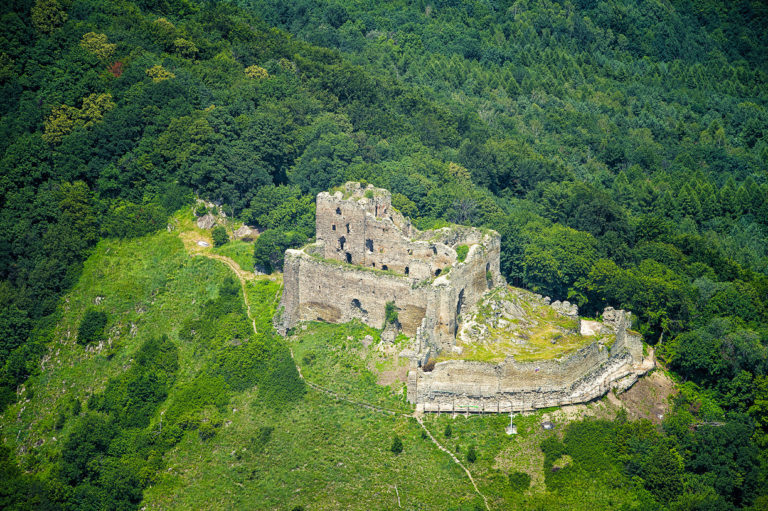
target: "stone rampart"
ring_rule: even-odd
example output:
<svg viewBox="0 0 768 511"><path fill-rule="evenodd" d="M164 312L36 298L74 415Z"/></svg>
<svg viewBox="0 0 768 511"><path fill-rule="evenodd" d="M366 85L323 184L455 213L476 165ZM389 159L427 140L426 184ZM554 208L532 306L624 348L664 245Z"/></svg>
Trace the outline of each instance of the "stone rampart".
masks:
<svg viewBox="0 0 768 511"><path fill-rule="evenodd" d="M629 313L608 308L604 316L606 324L616 329L616 340L611 349L595 342L584 347L567 357L551 360L519 362L510 357L499 363L490 363L460 360L449 360L437 363L428 373L419 368L414 368L409 372L408 399L425 411L437 411L479 409L493 411L494 406L509 410L526 410L588 401L602 395L612 387L625 388L654 366L652 359L642 357L642 342L640 336L626 330L629 324Z"/></svg>

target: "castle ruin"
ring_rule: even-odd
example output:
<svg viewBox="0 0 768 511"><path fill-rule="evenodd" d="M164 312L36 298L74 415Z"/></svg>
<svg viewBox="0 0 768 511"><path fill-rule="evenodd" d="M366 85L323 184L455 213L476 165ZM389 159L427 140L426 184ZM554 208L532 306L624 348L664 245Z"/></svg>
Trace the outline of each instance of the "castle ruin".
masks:
<svg viewBox="0 0 768 511"><path fill-rule="evenodd" d="M417 339L423 357L453 347L462 310L478 301L486 291L505 282L499 271L500 237L495 231L456 226L421 232L392 207L389 191L371 186L364 188L358 183L347 183L342 191L318 193L316 218L317 242L301 249L285 251L283 309L279 330L284 331L300 322L317 320L335 323L357 319L378 329L384 325L386 302L394 302L403 333ZM463 245L467 253L461 262L456 250Z"/></svg>
<svg viewBox="0 0 768 511"><path fill-rule="evenodd" d="M594 341L567 357L539 362L519 362L509 357L497 363L462 360L442 360L425 370L422 365L441 354L461 352L456 336L461 334L462 318L474 311L491 290L507 287L499 269L500 237L495 231L454 225L435 230L419 231L392 206L390 191L350 182L332 193L322 192L317 196L316 225L316 242L297 250L286 250L284 265L284 286L280 313L276 320L277 330L283 334L303 321L347 322L356 319L374 328L382 328L385 322L387 303L391 302L397 310L399 329L414 340L412 367L408 375L408 399L424 411L474 411L505 412L587 401L604 394L611 387L626 388L653 366L652 359L643 356L641 337L629 330L629 313L606 308L605 322L593 327L612 333L616 340L610 348Z"/></svg>

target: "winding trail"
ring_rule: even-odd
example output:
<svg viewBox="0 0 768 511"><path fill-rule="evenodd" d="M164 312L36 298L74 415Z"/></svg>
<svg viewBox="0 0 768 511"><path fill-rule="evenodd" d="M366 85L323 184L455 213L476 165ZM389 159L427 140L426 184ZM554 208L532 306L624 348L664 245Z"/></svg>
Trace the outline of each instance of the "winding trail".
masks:
<svg viewBox="0 0 768 511"><path fill-rule="evenodd" d="M337 400L374 411L392 416L398 416L415 420L426 433L429 439L442 451L449 455L453 461L463 470L469 479L475 491L483 500L486 510L491 511L487 498L479 489L473 477L467 467L449 450L438 441L424 424L419 413L408 414L383 408L367 403L354 400L341 395L336 392L309 381L304 376L295 358L292 348L289 347L290 354L299 376L308 386L316 391L323 393ZM220 261L229 267L235 274L240 282L246 307L246 313L252 324L254 333L258 335L255 320L252 315L247 293L246 284L247 280L256 280L257 276L253 273L242 270L238 264L230 258L219 254L215 254L208 250L201 250L197 247L191 251L187 245L189 255L206 257Z"/></svg>

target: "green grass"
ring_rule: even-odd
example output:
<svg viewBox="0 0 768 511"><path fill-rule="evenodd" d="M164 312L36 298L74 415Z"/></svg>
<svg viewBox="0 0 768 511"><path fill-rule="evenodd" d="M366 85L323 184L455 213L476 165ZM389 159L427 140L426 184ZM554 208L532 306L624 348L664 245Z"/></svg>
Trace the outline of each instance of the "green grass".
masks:
<svg viewBox="0 0 768 511"><path fill-rule="evenodd" d="M582 336L578 331L578 320L559 313L539 300L530 292L520 289L509 287L505 290L501 289L494 290L482 303L478 304L478 312L472 317L475 321L488 327L490 339L486 342L458 343L463 349L462 354L447 353L440 357L441 360L458 359L495 363L503 361L507 356L513 356L516 360L521 362L556 359L569 356L581 348L599 340L610 347L616 337L612 335L592 336ZM514 318L507 318L508 324L502 327L493 326L490 320L494 314L491 303L503 303L506 301L518 307L525 313L524 319Z"/></svg>
<svg viewBox="0 0 768 511"><path fill-rule="evenodd" d="M510 419L508 415L465 416L459 415L454 418L449 414L435 415L425 415L424 422L431 433L467 465L480 489L488 498L491 509L574 509L578 510L615 509L636 503L634 495L630 488L621 486L627 481L583 473L580 467L567 475L569 484L554 490L545 484L544 455L539 446L544 439L551 437L561 437L565 426L559 421L554 430L544 430L540 424L546 411L542 410L533 414L515 417L514 421L518 429L518 435L508 436L504 430ZM531 489L516 493L509 482L509 474L518 471L531 475ZM474 444L478 457L472 465L466 463L466 454L470 445ZM450 438L445 438L444 433L446 424L451 424L452 434Z"/></svg>
<svg viewBox="0 0 768 511"><path fill-rule="evenodd" d="M56 328L55 340L43 361L43 371L29 379L26 385L35 395L30 402L20 402L7 408L0 422L4 440L25 454L20 457L24 467L33 472L50 470L60 450L61 440L68 431L71 421L67 421L62 431L53 430L53 420L59 411L66 410L74 398L80 400L84 406L89 395L103 390L109 378L121 373L130 366L133 355L143 341L150 337L166 334L179 345L182 363L179 373L180 381L199 370L202 361L194 355L194 347L177 341L179 328L187 319L195 317L202 303L217 295L219 284L229 272L225 265L203 258L188 258L180 240L172 234L162 232L130 241L101 241L85 264L80 280L61 303L61 318ZM89 306L104 310L109 317L106 329L109 340L102 349L94 351L75 343L74 335L82 315Z"/></svg>
<svg viewBox="0 0 768 511"><path fill-rule="evenodd" d="M146 491L143 504L148 509L290 509L299 505L307 509L397 509L396 485L404 509L456 509L461 505L470 510L480 502L464 473L429 441L421 438L420 429L413 419L388 416L336 401L311 389L302 401L290 409L277 413L261 406L253 393L242 393L233 402L229 422L208 444L189 434L167 457L167 468L154 486ZM396 456L389 450L394 433L401 437L405 449ZM254 441L259 431L274 427L266 445Z"/></svg>
<svg viewBox="0 0 768 511"><path fill-rule="evenodd" d="M241 240L233 240L219 247L214 248L213 252L233 259L240 267L243 271L253 271L254 267L253 258L253 243L245 242Z"/></svg>
<svg viewBox="0 0 768 511"><path fill-rule="evenodd" d="M406 359L396 361L396 355L386 356L374 348L380 340L380 331L357 322L338 325L319 323L309 323L306 330L298 329L290 341L297 362L307 380L339 393L352 399L365 402L389 409L408 413L412 411L412 406L405 402L405 385L397 381L387 386L376 384L382 372L395 370L408 364ZM373 340L367 349L362 342L368 334ZM400 338L401 343L407 340ZM400 351L401 347L393 351Z"/></svg>

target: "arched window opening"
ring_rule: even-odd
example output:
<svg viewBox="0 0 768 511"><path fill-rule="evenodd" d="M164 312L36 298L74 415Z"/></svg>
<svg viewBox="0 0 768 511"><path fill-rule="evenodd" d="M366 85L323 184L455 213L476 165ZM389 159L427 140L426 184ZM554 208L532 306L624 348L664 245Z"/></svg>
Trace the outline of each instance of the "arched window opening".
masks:
<svg viewBox="0 0 768 511"><path fill-rule="evenodd" d="M350 253L348 251L346 254L346 262L350 264L352 263L352 257Z"/></svg>
<svg viewBox="0 0 768 511"><path fill-rule="evenodd" d="M332 230L335 231L336 229L336 225L334 224L332 224Z"/></svg>
<svg viewBox="0 0 768 511"><path fill-rule="evenodd" d="M339 245L341 250L344 250L346 240L347 239L343 236L339 238Z"/></svg>
<svg viewBox="0 0 768 511"><path fill-rule="evenodd" d="M435 277L439 276L441 273L441 269L437 269L435 272Z"/></svg>
<svg viewBox="0 0 768 511"><path fill-rule="evenodd" d="M386 265L382 265L382 268L381 269L385 271L388 270L388 266Z"/></svg>
<svg viewBox="0 0 768 511"><path fill-rule="evenodd" d="M372 253L373 251L373 240L371 239L366 239L365 244L367 250Z"/></svg>
<svg viewBox="0 0 768 511"><path fill-rule="evenodd" d="M336 209L336 213L337 215L341 215L341 210L338 206Z"/></svg>
<svg viewBox="0 0 768 511"><path fill-rule="evenodd" d="M404 272L406 276L409 275L409 267L406 266L404 270Z"/></svg>

